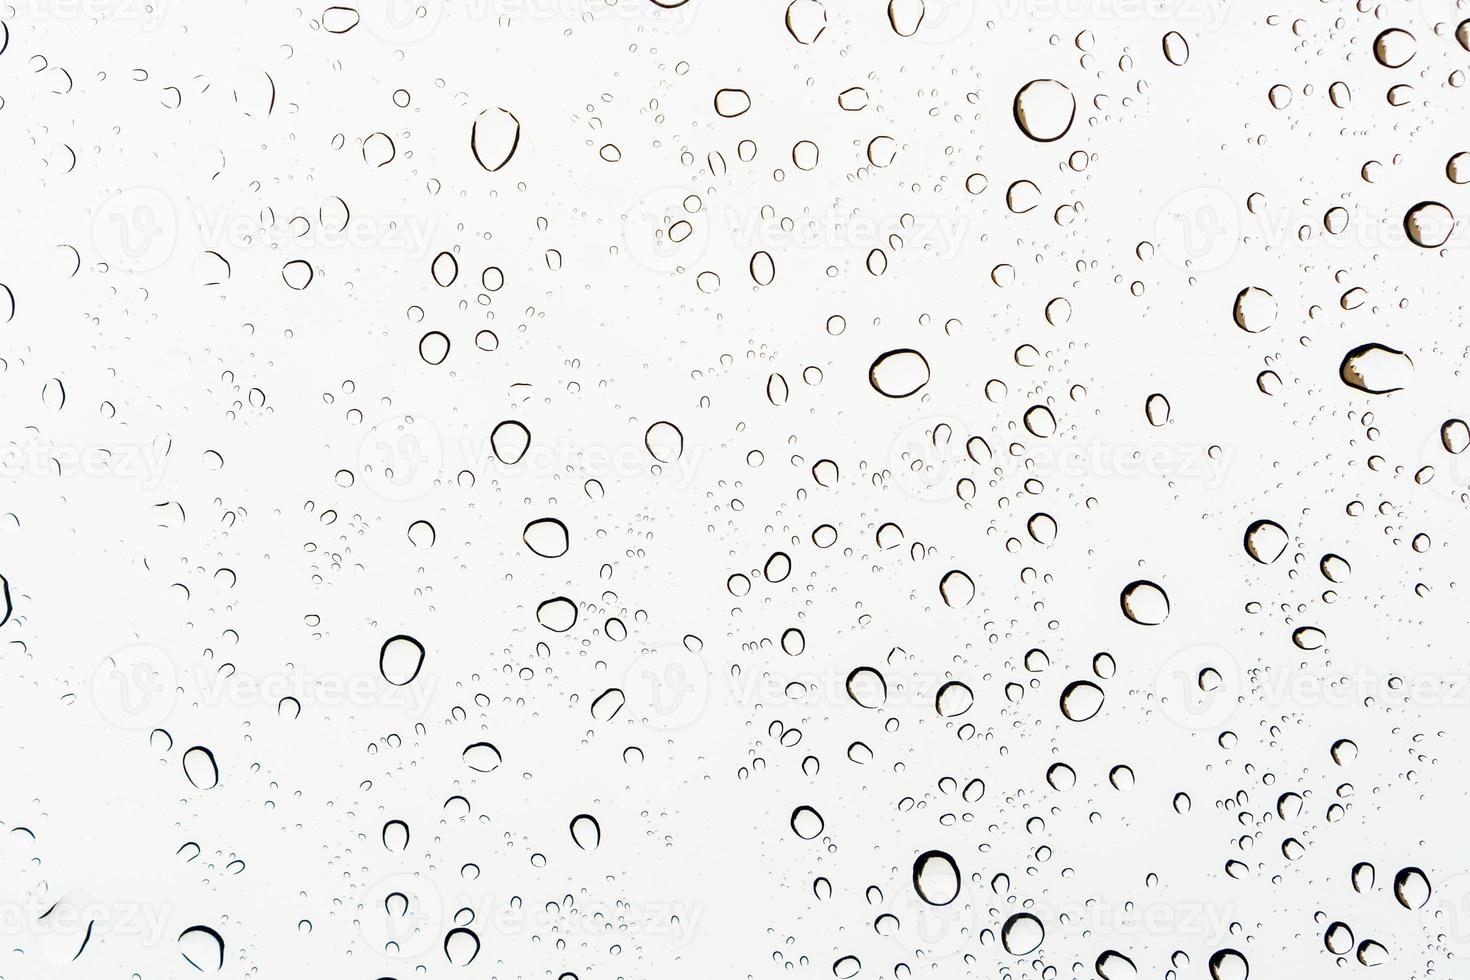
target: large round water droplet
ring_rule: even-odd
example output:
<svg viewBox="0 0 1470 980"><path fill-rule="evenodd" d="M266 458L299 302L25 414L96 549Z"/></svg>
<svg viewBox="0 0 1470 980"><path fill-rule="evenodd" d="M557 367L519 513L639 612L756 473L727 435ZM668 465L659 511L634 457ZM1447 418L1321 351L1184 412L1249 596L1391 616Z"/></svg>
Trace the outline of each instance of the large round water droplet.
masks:
<svg viewBox="0 0 1470 980"><path fill-rule="evenodd" d="M887 698L887 687L885 678L879 671L870 667L859 667L850 672L846 680L846 689L849 696L859 706L870 709L882 708Z"/></svg>
<svg viewBox="0 0 1470 980"><path fill-rule="evenodd" d="M870 367L869 380L872 387L884 396L897 399L911 396L926 386L930 379L930 367L924 356L914 349L896 349L880 355Z"/></svg>
<svg viewBox="0 0 1470 980"><path fill-rule="evenodd" d="M1043 944L1045 936L1045 930L1041 920L1032 914L1023 912L1011 915L1002 926L1001 935L1002 944L1008 953L1019 956L1027 955L1033 952Z"/></svg>
<svg viewBox="0 0 1470 980"><path fill-rule="evenodd" d="M1036 79L1023 86L1013 99L1013 116L1021 131L1031 139L1040 142L1052 142L1066 135L1072 124L1076 110L1075 98L1067 86L1055 79Z"/></svg>
<svg viewBox="0 0 1470 980"><path fill-rule="evenodd" d="M208 926L196 925L185 930L177 937L181 956L196 970L207 973L213 973L222 971L225 951L223 938L218 932Z"/></svg>
<svg viewBox="0 0 1470 980"><path fill-rule="evenodd" d="M1350 350L1344 357L1340 367L1340 378L1347 386L1372 394L1385 394L1402 390L1412 378L1413 362L1404 352L1375 343L1368 343Z"/></svg>
<svg viewBox="0 0 1470 980"><path fill-rule="evenodd" d="M797 836L805 840L813 840L823 832L825 825L823 818L815 809L809 806L803 805L794 809L790 817L790 826Z"/></svg>
<svg viewBox="0 0 1470 980"><path fill-rule="evenodd" d="M186 776L191 784L200 790L210 790L219 785L219 770L212 751L202 746L194 746L187 750L182 759L182 765Z"/></svg>
<svg viewBox="0 0 1470 980"><path fill-rule="evenodd" d="M941 686L936 694L935 705L937 713L942 717L956 717L962 715L970 709L974 702L973 692L969 686L960 681L950 681Z"/></svg>
<svg viewBox="0 0 1470 980"><path fill-rule="evenodd" d="M523 541L534 554L547 558L557 558L566 554L569 549L569 533L565 523L555 518L543 518L528 523L523 530Z"/></svg>
<svg viewBox="0 0 1470 980"><path fill-rule="evenodd" d="M1078 680L1067 685L1060 696L1060 708L1063 715L1069 720L1076 722L1084 722L1096 716L1102 708L1105 698L1102 688L1090 681Z"/></svg>
<svg viewBox="0 0 1470 980"><path fill-rule="evenodd" d="M1253 286L1242 289L1237 295L1234 303L1233 312L1234 321L1240 329L1250 333L1260 333L1273 326L1278 314L1278 305L1273 295L1265 289Z"/></svg>
<svg viewBox="0 0 1470 980"><path fill-rule="evenodd" d="M1249 525L1244 536L1244 546L1248 555L1259 563L1270 565L1282 556L1290 542L1289 535L1282 526L1268 519L1260 519Z"/></svg>
<svg viewBox="0 0 1470 980"><path fill-rule="evenodd" d="M1209 959L1208 966L1212 980L1247 980L1249 973L1249 965L1243 954L1233 949L1226 948L1217 951Z"/></svg>
<svg viewBox="0 0 1470 980"><path fill-rule="evenodd" d="M413 682L419 674L425 658L425 649L421 643L413 637L401 634L390 638L380 648L380 673L387 682L395 686L405 686Z"/></svg>
<svg viewBox="0 0 1470 980"><path fill-rule="evenodd" d="M931 850L920 855L914 862L912 874L913 886L918 896L930 905L943 906L950 904L958 896L962 879L957 864L947 852Z"/></svg>
<svg viewBox="0 0 1470 980"><path fill-rule="evenodd" d="M1455 220L1451 210L1441 203L1431 201L1422 201L1412 206L1406 213L1403 222L1405 233L1413 243L1424 248L1437 248L1446 244L1453 230Z"/></svg>
<svg viewBox="0 0 1470 980"><path fill-rule="evenodd" d="M566 597L554 597L543 602L537 607L536 616L538 623L545 628L554 632L566 632L574 626L578 617L578 610L575 602Z"/></svg>
<svg viewBox="0 0 1470 980"><path fill-rule="evenodd" d="M1399 871L1395 877L1393 888L1395 897L1402 906L1411 910L1421 909L1429 902L1432 890L1426 874L1418 867L1408 867Z"/></svg>
<svg viewBox="0 0 1470 980"><path fill-rule="evenodd" d="M1142 625L1160 625L1167 619L1170 611L1170 603L1167 595L1161 587L1151 581L1137 580L1125 586L1120 595L1120 602L1123 614L1132 622Z"/></svg>

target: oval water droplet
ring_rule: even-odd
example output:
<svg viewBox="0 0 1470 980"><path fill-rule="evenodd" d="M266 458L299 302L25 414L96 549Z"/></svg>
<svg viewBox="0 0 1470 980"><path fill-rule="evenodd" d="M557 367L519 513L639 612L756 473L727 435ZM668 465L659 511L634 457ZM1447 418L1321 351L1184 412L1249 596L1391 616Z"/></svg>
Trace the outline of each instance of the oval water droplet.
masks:
<svg viewBox="0 0 1470 980"><path fill-rule="evenodd" d="M1283 555L1290 542L1290 536L1281 525L1268 519L1260 519L1247 526L1244 537L1244 547L1249 557L1262 564L1272 564Z"/></svg>
<svg viewBox="0 0 1470 980"><path fill-rule="evenodd" d="M182 764L186 777L193 786L202 790L211 790L218 786L220 775L215 757L211 750L202 746L194 746L184 752Z"/></svg>
<svg viewBox="0 0 1470 980"><path fill-rule="evenodd" d="M492 772L500 766L502 761L501 753L493 744L486 742L477 742L466 747L462 753L462 760L474 771L484 773Z"/></svg>
<svg viewBox="0 0 1470 980"><path fill-rule="evenodd" d="M1166 621L1170 612L1170 601L1165 591L1159 585L1147 580L1137 580L1125 586L1120 595L1120 602L1123 614L1131 621L1138 624L1151 626L1160 625Z"/></svg>
<svg viewBox="0 0 1470 980"><path fill-rule="evenodd" d="M385 641L380 649L380 673L389 684L402 687L411 684L417 677L425 660L425 649L419 641L411 636L401 634L392 637Z"/></svg>
<svg viewBox="0 0 1470 980"><path fill-rule="evenodd" d="M958 866L950 854L937 850L930 850L920 855L914 862L912 873L913 887L921 899L930 905L943 906L950 904L958 896L962 879Z"/></svg>
<svg viewBox="0 0 1470 980"><path fill-rule="evenodd" d="M1060 81L1044 78L1030 81L1019 90L1013 100L1013 118L1023 133L1031 139L1040 142L1053 142L1067 134L1077 111L1075 98L1069 88Z"/></svg>
<svg viewBox="0 0 1470 980"><path fill-rule="evenodd" d="M794 809L790 817L790 825L794 833L799 837L805 840L813 840L823 832L825 825L823 818L813 807L803 805Z"/></svg>
<svg viewBox="0 0 1470 980"><path fill-rule="evenodd" d="M1340 366L1340 378L1347 386L1372 394L1386 394L1402 390L1412 378L1413 362L1404 352L1376 343L1368 343L1350 350L1344 357Z"/></svg>
<svg viewBox="0 0 1470 980"><path fill-rule="evenodd" d="M1011 915L1002 926L1001 935L1002 944L1008 953L1018 956L1028 955L1041 947L1045 938L1045 930L1041 920L1031 913L1022 912Z"/></svg>
<svg viewBox="0 0 1470 980"><path fill-rule="evenodd" d="M601 830L599 822L589 814L580 814L571 821L569 828L571 836L575 844L582 850L594 850L600 846L601 838Z"/></svg>
<svg viewBox="0 0 1470 980"><path fill-rule="evenodd" d="M869 380L873 389L886 397L897 399L911 396L925 387L930 379L930 367L925 357L916 350L904 348L889 351L877 357L870 367Z"/></svg>

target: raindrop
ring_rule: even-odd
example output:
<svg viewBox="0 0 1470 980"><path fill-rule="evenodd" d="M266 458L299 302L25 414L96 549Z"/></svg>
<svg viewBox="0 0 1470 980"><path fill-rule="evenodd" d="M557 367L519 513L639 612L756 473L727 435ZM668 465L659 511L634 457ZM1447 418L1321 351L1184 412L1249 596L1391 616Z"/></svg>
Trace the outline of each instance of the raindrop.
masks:
<svg viewBox="0 0 1470 980"><path fill-rule="evenodd" d="M959 893L962 878L956 862L947 852L931 850L920 855L914 862L912 874L913 887L922 900L933 906L944 906L953 902Z"/></svg>
<svg viewBox="0 0 1470 980"><path fill-rule="evenodd" d="M1076 99L1066 85L1054 79L1036 79L1028 83L1019 90L1013 100L1013 116L1021 131L1031 139L1040 142L1053 142L1066 135L1072 124L1076 110Z"/></svg>
<svg viewBox="0 0 1470 980"><path fill-rule="evenodd" d="M1131 621L1138 624L1152 626L1162 624L1168 617L1170 610L1170 601L1164 590L1155 583L1145 580L1137 580L1125 586L1120 595L1120 602L1123 614Z"/></svg>
<svg viewBox="0 0 1470 980"><path fill-rule="evenodd" d="M929 364L922 354L913 349L896 349L880 355L870 367L869 381L874 390L889 398L906 398L920 391L930 380Z"/></svg>

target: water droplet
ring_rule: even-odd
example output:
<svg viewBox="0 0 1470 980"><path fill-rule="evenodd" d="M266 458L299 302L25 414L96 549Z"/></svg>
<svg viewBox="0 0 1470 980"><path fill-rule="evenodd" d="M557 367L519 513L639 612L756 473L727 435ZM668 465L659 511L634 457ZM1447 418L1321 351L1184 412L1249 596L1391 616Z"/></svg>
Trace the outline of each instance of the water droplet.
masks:
<svg viewBox="0 0 1470 980"><path fill-rule="evenodd" d="M1055 79L1035 79L1022 87L1013 99L1013 116L1020 130L1031 139L1040 142L1053 142L1067 134L1077 111L1075 98L1067 86Z"/></svg>
<svg viewBox="0 0 1470 980"><path fill-rule="evenodd" d="M1290 536L1282 526L1268 519L1262 519L1254 522L1247 527L1244 538L1244 546L1248 555L1261 564L1272 564L1284 553L1290 542Z"/></svg>
<svg viewBox="0 0 1470 980"><path fill-rule="evenodd" d="M218 787L220 776L218 766L211 750L202 746L194 746L184 752L182 764L186 777L193 786L202 790L210 790Z"/></svg>
<svg viewBox="0 0 1470 980"><path fill-rule="evenodd" d="M379 672L389 684L402 687L412 683L417 677L422 667L425 657L425 647L414 637L400 634L392 637L384 642L380 650Z"/></svg>
<svg viewBox="0 0 1470 980"><path fill-rule="evenodd" d="M1385 394L1403 390L1412 378L1413 362L1404 352L1375 343L1368 343L1350 350L1344 357L1340 366L1340 378L1347 386L1372 394Z"/></svg>
<svg viewBox="0 0 1470 980"><path fill-rule="evenodd" d="M1120 602L1123 614L1131 621L1137 624L1151 626L1160 625L1167 619L1170 612L1170 601L1165 591L1155 583L1145 580L1137 580L1125 586L1120 595Z"/></svg>
<svg viewBox="0 0 1470 980"><path fill-rule="evenodd" d="M1030 913L1022 912L1011 915L1002 926L1001 935L1002 944L1008 953L1018 956L1028 955L1041 947L1045 938L1045 930L1040 919Z"/></svg>
<svg viewBox="0 0 1470 980"><path fill-rule="evenodd" d="M476 742L463 749L462 758L466 765L477 772L486 773L492 772L500 766L502 759L500 751L493 745L487 742Z"/></svg>
<svg viewBox="0 0 1470 980"><path fill-rule="evenodd" d="M821 835L825 826L824 820L816 810L809 806L803 805L794 809L790 818L790 825L794 833L799 837L805 840L811 840Z"/></svg>
<svg viewBox="0 0 1470 980"><path fill-rule="evenodd" d="M1404 217L1403 224L1406 235L1414 244L1427 249L1437 248L1446 244L1454 228L1455 220L1449 208L1439 202L1431 201L1422 201L1409 208Z"/></svg>
<svg viewBox="0 0 1470 980"><path fill-rule="evenodd" d="M599 822L589 814L580 814L571 821L569 828L574 843L582 850L595 850L600 846L601 838L601 830Z"/></svg>
<svg viewBox="0 0 1470 980"><path fill-rule="evenodd" d="M913 887L921 899L930 905L945 906L954 901L959 893L962 878L957 864L947 852L931 850L920 855L914 862L912 874Z"/></svg>
<svg viewBox="0 0 1470 980"><path fill-rule="evenodd" d="M1060 696L1060 708L1064 717L1074 722L1084 722L1093 718L1101 711L1105 698L1103 690L1097 685L1089 681L1079 680L1067 685Z"/></svg>
<svg viewBox="0 0 1470 980"><path fill-rule="evenodd" d="M910 349L896 349L880 355L870 367L869 380L874 390L889 398L906 398L918 392L930 382L930 370L928 362L920 352Z"/></svg>

